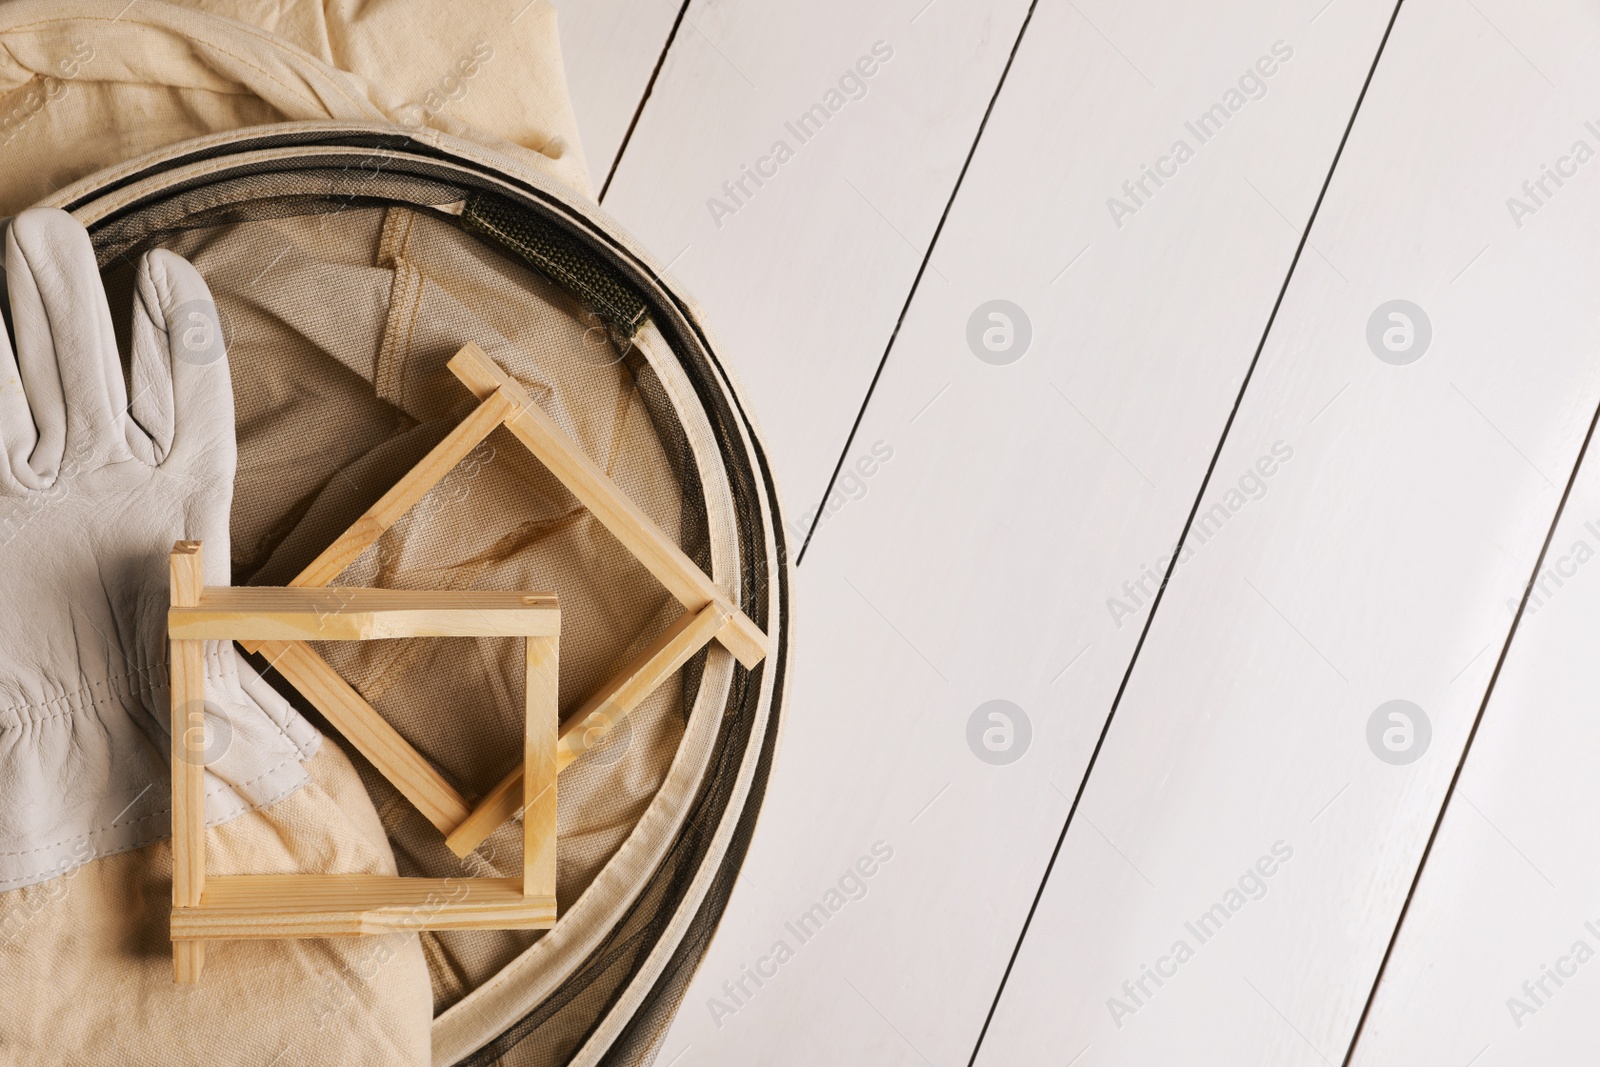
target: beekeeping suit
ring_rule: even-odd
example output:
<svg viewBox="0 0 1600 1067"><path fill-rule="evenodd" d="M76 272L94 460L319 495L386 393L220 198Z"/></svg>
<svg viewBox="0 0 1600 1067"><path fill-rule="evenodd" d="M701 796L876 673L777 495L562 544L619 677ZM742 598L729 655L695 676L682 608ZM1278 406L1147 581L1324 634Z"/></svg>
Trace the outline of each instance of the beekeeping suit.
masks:
<svg viewBox="0 0 1600 1067"><path fill-rule="evenodd" d="M106 652L116 662L82 699L44 701L16 686L0 724L10 811L0 812L0 983L7 991L0 1023L0 1063L429 1064L434 1000L417 935L351 940L236 942L217 946L203 984L174 986L165 931L171 871L169 808L158 729L139 734L131 724L140 687L165 700L161 664L119 670L121 652ZM27 1L0 4L0 215L14 214L83 176L174 142L237 127L300 120L355 119L450 130L511 152L582 193L588 181L568 105L551 7L543 3L477 3L445 9L428 3L256 3L224 0L193 4ZM223 763L244 764L224 780L213 766L208 800L210 873L337 872L395 874L395 860L370 798L345 755L241 665L239 671L270 710L236 714ZM49 479L19 492L6 551L17 554L102 511L78 489L59 459ZM110 322L103 304L57 293L51 311L87 323ZM36 279L14 239L9 284L20 310ZM22 237L38 260L71 229L40 235L36 225ZM162 488L173 511L186 502L173 480ZM217 554L226 581L226 520ZM247 738L245 729L258 722L269 737ZM211 650L233 672L232 650ZM143 392L132 400L135 417L150 401Z"/></svg>
<svg viewBox="0 0 1600 1067"><path fill-rule="evenodd" d="M269 123L334 119L379 121L448 131L510 152L575 190L588 193L589 182L566 90L553 9L546 0L482 0L448 6L412 0L265 3L248 0L207 0L183 5L147 0L8 0L0 5L0 140L6 164L0 170L0 215L11 215L89 173L191 137Z"/></svg>
<svg viewBox="0 0 1600 1067"><path fill-rule="evenodd" d="M552 10L546 2L302 4L0 1L0 216L43 202L68 210L88 228L116 330L127 330L143 256L157 248L192 264L210 288L231 373L238 459L224 553L233 584L285 585L470 411L475 401L444 366L462 343L477 342L626 495L770 637L768 659L750 671L714 642L636 707L611 740L559 776L557 925L549 931L441 931L371 939L216 943L198 986L174 988L166 923L171 863L164 818L147 818L112 855L54 844L67 872L0 893L0 915L18 918L0 937L0 1062L436 1063L482 1065L637 1064L654 1058L732 890L774 755L786 661L788 566L776 496L756 427L692 300L594 202L564 88ZM686 608L503 428L492 435L337 580L357 587L554 590L561 601L560 711L569 714L649 645ZM258 659L249 664L294 707L278 713L293 754L270 792L215 767L230 803L207 835L210 873L367 872L443 878L518 874L522 828L508 821L463 862L394 787L333 733ZM517 650L504 638L315 644L327 661L469 801L482 796L522 759ZM123 805L101 797L109 823Z"/></svg>

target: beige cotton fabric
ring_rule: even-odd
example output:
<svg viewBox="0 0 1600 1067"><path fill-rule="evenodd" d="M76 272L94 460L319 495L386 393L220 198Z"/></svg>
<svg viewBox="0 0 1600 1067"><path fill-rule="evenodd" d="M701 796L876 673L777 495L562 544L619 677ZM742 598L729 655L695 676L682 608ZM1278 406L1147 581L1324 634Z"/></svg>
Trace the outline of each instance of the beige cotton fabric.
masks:
<svg viewBox="0 0 1600 1067"><path fill-rule="evenodd" d="M284 585L423 456L476 403L444 365L463 343L472 339L526 385L553 418L664 530L683 538L679 484L636 388L634 374L577 301L539 275L488 252L476 238L420 212L394 207L352 209L319 218L273 219L180 233L166 246L190 258L207 278L232 337L241 459L232 524L236 581ZM562 610L560 705L569 713L682 610L639 562L506 430L498 430L340 577L338 584L400 588L557 590ZM522 758L524 651L515 639L421 639L365 643L319 643L318 651L468 797L482 796ZM656 794L684 732L681 688L669 683L629 716L624 744L563 776L559 793L558 902L564 914L620 845ZM358 761L406 875L514 875L521 869L520 824L503 825L468 866L448 853L439 834L388 783ZM527 930L424 933L438 1010L445 1010L517 957L542 935ZM263 247L282 251L266 285L257 280ZM339 426L337 435L307 435L310 426Z"/></svg>
<svg viewBox="0 0 1600 1067"><path fill-rule="evenodd" d="M181 140L246 126L334 119L433 128L486 144L586 196L590 187L564 85L553 11L543 0L443 5L415 0L334 3L222 0L182 6L145 0L13 0L0 5L0 215L12 215L82 177ZM0 1063L429 1063L429 1018L528 946L530 934L426 935L426 954L416 935L354 940L240 942L212 946L198 987L174 987L165 915L170 902L170 847L164 843L116 856L83 856L84 865L56 880L0 896ZM240 273L215 294L239 336L228 338L238 400L241 455L233 559L240 576L286 567L338 524L350 498L324 492L336 473L382 490L458 415L458 395L441 392L445 335L419 335L390 320L390 303L433 310L442 298L400 236L379 242L383 212L332 223L371 227L370 255L341 295L292 269L346 268L319 220L280 222L288 243L315 246L268 285L256 286L260 233L204 232L190 241L205 274L233 256ZM207 839L212 873L395 872L395 859L362 779L401 845L400 873L493 874L451 867L436 840L407 844L409 810L369 768L362 776L327 742L308 765L315 783L272 806L212 829ZM606 785L613 802L588 814L563 806L562 903L567 905L621 840L653 794L681 730L677 692L664 692L639 713L636 765ZM525 587L550 587L540 568L608 564L557 486L545 484L538 500L554 509L485 545L463 575L492 585L520 566ZM647 597L617 613L596 610L587 626L611 634L584 656L577 641L563 649L563 703L661 624L662 604ZM647 429L623 388L601 406L574 412L566 425L588 445L601 439L625 453ZM438 676L438 662L408 652L410 668L332 647L325 649L388 712L384 690ZM428 754L478 792L508 764L496 751L452 751L446 737ZM574 537L561 562L531 566L512 549ZM360 573L368 581L385 561L422 559L400 531ZM368 330L319 311L365 294ZM448 340L484 339L479 318L445 316ZM287 323L271 305L274 287L300 282ZM336 417L350 429L310 442L305 431ZM647 484L661 485L660 448L644 450ZM586 331L568 303L561 308L568 342ZM658 518L671 524L677 502L658 501ZM504 715L489 721L491 737L510 728ZM551 318L522 326L535 338ZM492 668L505 650L483 652ZM516 854L497 862L515 871Z"/></svg>
<svg viewBox="0 0 1600 1067"><path fill-rule="evenodd" d="M175 228L161 243L194 263L210 284L228 340L235 387L240 460L231 528L235 583L280 584L292 577L469 412L475 401L444 364L469 339L479 344L527 387L551 416L662 529L711 570L714 539L680 483L686 475L727 495L720 467L675 469L643 393L656 392L655 411L692 421L686 383L657 379L674 368L655 329L645 328L624 353L573 296L439 217L402 207L346 207L336 194L320 214ZM394 587L557 590L564 615L559 704L569 713L682 611L655 579L506 430L498 430L340 577L340 583ZM564 922L550 952L537 931L423 933L436 1010L454 1017L453 1034L516 1018L515 1001L560 980L591 937L609 929L651 862L640 855L613 871L612 862L652 810L649 853L671 839L709 752L730 680L732 659L720 647L706 653L703 675L662 686L629 716L619 737L563 773L559 793L558 900ZM366 644L325 643L318 650L467 797L480 796L521 760L523 655L516 641L420 639ZM520 867L520 825L509 822L464 864L386 780L355 759L406 876L514 876ZM553 1049L582 1039L582 1021L563 1019L539 1035ZM495 984L499 1015L475 1014L465 996ZM702 437L677 463L706 465L716 452ZM206 188L176 197L198 209L216 205L218 192ZM691 721L684 696L691 687L707 711ZM711 507L727 546L727 503ZM359 172L328 177L361 185Z"/></svg>
<svg viewBox="0 0 1600 1067"><path fill-rule="evenodd" d="M84 221L111 218L102 237L112 249L166 225L165 245L192 258L208 278L228 323L241 415L241 487L241 498L272 501L272 485L251 482L256 465L328 490L288 517L308 536L271 534L260 552L234 545L252 569L240 582L292 574L465 412L471 401L442 364L465 337L484 343L598 463L733 594L741 549L729 474L706 408L660 333L647 322L624 355L607 347L605 331L569 295L450 222L461 189L412 190L442 212L354 206L347 193L397 187L407 167L379 152L345 149L354 167L320 146L310 157L321 170L259 173L281 150L241 150L223 167L199 158L81 205ZM711 828L689 805L706 776L721 722L736 721L731 657L711 647L693 708L681 705L694 683L664 689L626 720L631 737L622 751L601 749L571 766L560 782L560 924L545 936L492 933L434 937L435 1062L452 1063L536 1009L534 1029L497 1063L565 1064L579 1044L595 1047L573 1063L599 1057L676 946L675 933L651 940L669 913L688 923L719 872L712 863L673 883L654 875L680 841ZM496 436L347 575L347 582L557 589L563 605L562 706L572 710L572 676L608 659L616 667L676 612L660 588L505 435ZM505 692L495 694L492 645L445 649L440 642L417 642L403 661L404 685L390 685L393 673L339 663L393 723L473 796L515 764L520 752ZM367 777L405 872L445 876L461 870L430 828L372 776ZM229 203L285 210L281 196L294 188L316 196L296 209L323 214L191 228ZM510 873L519 857L518 827L504 826L480 853L488 865ZM424 142L447 158L500 160L442 136ZM642 1027L664 1037L673 1001L651 1004ZM272 514L234 515L235 534L274 529ZM735 822L731 813L715 835L726 842ZM417 693L438 693L432 705L407 699ZM153 201L154 188L189 190ZM363 132L352 126L328 137L331 142ZM659 603L669 612L637 627ZM712 780L731 780L723 763Z"/></svg>
<svg viewBox="0 0 1600 1067"><path fill-rule="evenodd" d="M149 0L10 0L0 3L0 213L13 215L81 177L157 148L210 133L276 122L339 119L438 129L496 148L585 195L590 187L566 88L553 7L545 0L483 0L446 4L424 0L199 0L188 7Z"/></svg>
<svg viewBox="0 0 1600 1067"><path fill-rule="evenodd" d="M326 1064L419 1067L429 1063L429 990L417 935L256 943L228 942L208 944L203 981L187 987L174 984L167 929L171 895L171 847L164 842L84 864L59 879L0 895L0 970L5 1006L0 1013L0 1066L190 1064L291 1067ZM329 738L306 765L312 783L273 806L207 831L208 867L213 874L317 872L394 874L394 861L352 765Z"/></svg>

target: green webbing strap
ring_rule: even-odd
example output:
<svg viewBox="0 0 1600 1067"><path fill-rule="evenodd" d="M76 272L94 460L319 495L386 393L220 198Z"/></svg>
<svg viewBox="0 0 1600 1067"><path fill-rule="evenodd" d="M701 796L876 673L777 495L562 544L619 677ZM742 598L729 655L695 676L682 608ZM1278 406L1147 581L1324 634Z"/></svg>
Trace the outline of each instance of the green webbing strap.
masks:
<svg viewBox="0 0 1600 1067"><path fill-rule="evenodd" d="M641 297L555 225L496 196L480 193L469 197L461 216L465 228L488 236L583 301L599 316L616 339L630 340L647 315L647 306Z"/></svg>

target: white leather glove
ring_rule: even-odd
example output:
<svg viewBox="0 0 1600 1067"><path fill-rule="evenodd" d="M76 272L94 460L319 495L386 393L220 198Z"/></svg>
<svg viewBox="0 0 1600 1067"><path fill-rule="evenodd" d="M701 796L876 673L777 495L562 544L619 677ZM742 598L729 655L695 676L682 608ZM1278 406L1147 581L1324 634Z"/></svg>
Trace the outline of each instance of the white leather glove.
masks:
<svg viewBox="0 0 1600 1067"><path fill-rule="evenodd" d="M216 311L205 282L186 260L160 249L138 262L131 337L131 401L90 239L82 226L59 209L31 209L13 219L6 237L6 279L17 354L0 334L0 891L45 880L92 858L141 846L170 835L168 648L168 555L176 539L203 540L207 585L229 585L229 514L236 459L231 383ZM316 732L240 659L230 643L211 643L207 650L207 818L214 824L283 797L307 781L302 764L321 740Z"/></svg>

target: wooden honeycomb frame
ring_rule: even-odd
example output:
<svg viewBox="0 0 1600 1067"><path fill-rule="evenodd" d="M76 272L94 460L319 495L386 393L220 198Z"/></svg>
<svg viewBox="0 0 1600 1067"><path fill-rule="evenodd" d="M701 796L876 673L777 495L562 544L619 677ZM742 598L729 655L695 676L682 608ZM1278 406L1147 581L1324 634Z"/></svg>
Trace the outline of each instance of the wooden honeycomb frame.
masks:
<svg viewBox="0 0 1600 1067"><path fill-rule="evenodd" d="M513 592L255 587L203 587L201 544L184 540L171 553L171 605L168 618L172 668L173 907L171 917L175 980L183 984L199 980L207 940L352 936L414 930L549 928L556 920L556 762L560 610L554 595ZM527 776L524 792L524 853L522 877L438 879L346 874L250 874L207 878L205 855L205 643L210 640L258 641L270 650L298 647L311 640L369 640L408 637L526 637L525 762L539 771ZM378 768L395 781L394 765L417 764L435 779L438 773L373 711L372 715L393 737L383 739L398 761ZM373 747L375 725L362 721L363 750ZM371 709L336 674L350 697Z"/></svg>
<svg viewBox="0 0 1600 1067"><path fill-rule="evenodd" d="M518 382L470 342L453 356L448 367L479 400L479 406L285 588L201 589L198 544L173 554L173 686L174 910L175 973L179 982L198 979L206 937L335 936L396 929L537 928L554 924L555 795L558 772L602 741L632 710L706 644L717 639L749 670L767 654L767 636L567 437ZM479 884L463 899L420 918L417 894L437 893L417 879L386 879L382 885L347 876L290 875L205 879L204 867L203 769L191 748L202 740L183 724L202 724L203 677L198 656L206 638L238 638L248 652L261 652L445 837L450 849L463 858L520 809L524 810L524 872L517 900L508 879L449 880L453 886ZM547 744L543 721L555 716L559 610L554 597L512 593L433 593L325 588L501 424L506 426L659 581L687 611L560 724L553 744ZM312 640L446 635L432 612L451 617L463 637L511 633L488 622L501 609L480 606L507 596L548 600L548 606L523 603L521 609L554 613L557 630L528 636L528 737L524 762L472 806L309 645ZM198 612L209 612L204 637L193 637ZM276 901L285 894L296 900L292 912ZM315 615L316 628L307 630L304 610ZM344 889L317 880L338 877ZM466 619L477 611L476 630Z"/></svg>

